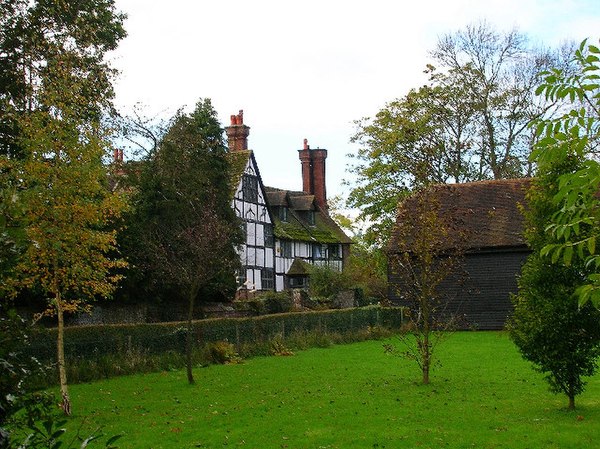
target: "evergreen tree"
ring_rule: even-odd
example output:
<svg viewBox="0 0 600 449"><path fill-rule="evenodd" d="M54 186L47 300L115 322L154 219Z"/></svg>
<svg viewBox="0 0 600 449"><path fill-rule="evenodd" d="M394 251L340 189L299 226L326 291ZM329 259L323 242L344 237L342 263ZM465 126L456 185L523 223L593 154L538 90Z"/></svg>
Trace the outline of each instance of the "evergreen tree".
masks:
<svg viewBox="0 0 600 449"><path fill-rule="evenodd" d="M555 237L545 231L555 210L553 198L558 189L558 179L561 174L574 172L582 165L577 157L573 156L553 166L545 165L545 170L541 172L528 193L528 206L526 210L527 228L526 235L528 243L533 251L523 268L519 283L518 293L513 299L515 309L508 326L511 336L524 358L532 362L540 372L544 373L552 391L565 394L569 401L569 409L575 408L575 397L584 391L585 384L583 377L594 374L600 354L600 312L589 303L579 307L573 297L577 288L584 283L589 270L580 260L569 264L553 263L549 257L542 256L540 252L546 245L556 242Z"/></svg>
<svg viewBox="0 0 600 449"><path fill-rule="evenodd" d="M192 325L196 301L209 286L223 289L223 283L234 285L234 271L240 261L235 247L242 243L241 225L231 206L231 190L229 169L222 130L209 99L198 102L192 114L177 113L165 135L161 138L157 147L142 164L139 192L134 199L135 214L127 220L131 224L126 243L132 263L139 267L137 279L152 279L154 283L153 291L174 296L171 300L185 300L188 304L188 331L186 345L188 380L193 384L192 363L192 348L193 344Z"/></svg>

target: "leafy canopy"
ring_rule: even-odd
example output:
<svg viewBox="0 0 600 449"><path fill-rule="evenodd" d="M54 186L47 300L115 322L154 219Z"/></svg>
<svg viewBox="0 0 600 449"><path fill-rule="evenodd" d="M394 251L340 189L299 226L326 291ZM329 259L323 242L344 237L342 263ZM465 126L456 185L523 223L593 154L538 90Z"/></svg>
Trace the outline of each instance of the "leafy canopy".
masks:
<svg viewBox="0 0 600 449"><path fill-rule="evenodd" d="M597 158L600 140L600 49L584 40L575 52L573 59L577 69L573 74L557 68L544 72L544 81L535 92L553 101L560 101L568 110L558 117L537 120L535 128L538 138L532 158L542 172L573 158L583 161L576 169L563 172L557 179L558 189L552 201L556 209L545 230L555 238L541 250L542 256L549 256L553 262L569 266L576 260L583 261L586 267L591 269L584 284L578 288L576 294L581 305L589 301L600 308L600 253L597 244L599 233L600 214L598 191L600 184L600 165Z"/></svg>

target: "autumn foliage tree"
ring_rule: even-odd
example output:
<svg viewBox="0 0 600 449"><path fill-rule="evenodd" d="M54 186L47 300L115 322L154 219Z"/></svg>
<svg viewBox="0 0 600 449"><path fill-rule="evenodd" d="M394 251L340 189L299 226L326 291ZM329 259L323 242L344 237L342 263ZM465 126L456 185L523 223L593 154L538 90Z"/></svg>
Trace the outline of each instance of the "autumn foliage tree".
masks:
<svg viewBox="0 0 600 449"><path fill-rule="evenodd" d="M11 206L1 208L3 230L17 227L21 232L2 233L13 237L7 241L11 250L18 247L13 263L3 266L2 278L5 295L14 295L24 289L35 289L47 298L48 312L57 316L58 328L57 355L63 410L67 415L71 412L64 353L64 316L67 312L84 309L88 300L110 296L118 277L113 270L124 265L116 255L116 233L113 224L126 206L124 198L110 190L103 158L109 151L109 131L103 124L102 117L110 108L113 93L111 83L114 73L104 60L105 53L113 49L125 34L122 24L124 17L115 11L113 0L85 0L81 2L29 1L0 1L2 31L0 38L2 64L0 90L0 161L3 198L10 198Z"/></svg>

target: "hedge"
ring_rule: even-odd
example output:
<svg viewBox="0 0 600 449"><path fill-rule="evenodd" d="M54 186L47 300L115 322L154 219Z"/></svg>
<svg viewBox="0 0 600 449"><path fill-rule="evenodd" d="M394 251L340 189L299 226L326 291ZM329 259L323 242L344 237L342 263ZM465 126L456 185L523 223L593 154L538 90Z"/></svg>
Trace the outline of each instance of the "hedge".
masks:
<svg viewBox="0 0 600 449"><path fill-rule="evenodd" d="M371 306L362 308L288 313L245 318L221 318L194 321L193 325L196 341L200 343L214 343L220 341L227 341L239 348L245 345L270 341L275 338L283 338L300 332L309 333L317 332L323 334L348 334L363 332L375 327L399 329L404 321L403 309ZM181 322L139 324L75 326L65 328L65 356L71 363L79 359L88 360L97 360L104 356L142 351L147 354L160 354L172 351L182 352L186 333L186 322ZM31 354L43 361L51 361L55 359L56 349L56 329L46 329L33 341L30 348Z"/></svg>

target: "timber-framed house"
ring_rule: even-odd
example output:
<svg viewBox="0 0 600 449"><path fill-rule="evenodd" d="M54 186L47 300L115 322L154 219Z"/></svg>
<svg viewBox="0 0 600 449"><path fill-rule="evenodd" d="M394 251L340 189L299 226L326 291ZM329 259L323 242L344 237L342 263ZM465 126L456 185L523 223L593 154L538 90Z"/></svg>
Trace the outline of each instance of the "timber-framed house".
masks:
<svg viewBox="0 0 600 449"><path fill-rule="evenodd" d="M328 213L325 183L325 161L327 149L310 149L305 138L303 149L298 151L301 163L303 191L292 191L264 186L253 152L248 150L247 141L250 128L243 123L243 110L236 115L231 115L231 125L226 128L232 172L232 206L245 225L246 240L239 250L242 268L237 281L249 290L263 291L268 290L281 291L290 288L305 288L309 281L309 271L306 264L326 265L341 272L348 257L351 240L330 217Z"/></svg>

